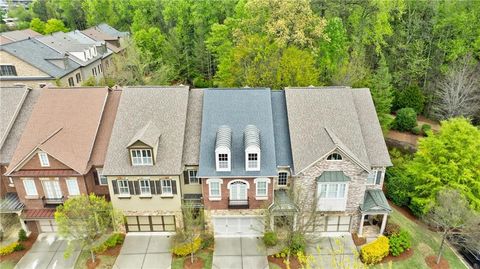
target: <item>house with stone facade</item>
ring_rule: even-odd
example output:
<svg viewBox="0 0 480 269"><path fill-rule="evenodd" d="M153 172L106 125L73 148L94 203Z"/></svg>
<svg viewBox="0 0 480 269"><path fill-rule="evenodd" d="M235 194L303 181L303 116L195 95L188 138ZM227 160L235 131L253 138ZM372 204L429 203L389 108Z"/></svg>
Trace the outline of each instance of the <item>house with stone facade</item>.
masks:
<svg viewBox="0 0 480 269"><path fill-rule="evenodd" d="M109 197L106 179L98 177L98 172L103 166L106 151L122 90L96 87L98 88L42 89L35 103L12 156L5 175L12 181L19 199L23 207L21 215L21 220L28 232L53 232L57 230L57 226L54 220L54 213L56 206L63 203L66 199L80 195L93 193Z"/></svg>

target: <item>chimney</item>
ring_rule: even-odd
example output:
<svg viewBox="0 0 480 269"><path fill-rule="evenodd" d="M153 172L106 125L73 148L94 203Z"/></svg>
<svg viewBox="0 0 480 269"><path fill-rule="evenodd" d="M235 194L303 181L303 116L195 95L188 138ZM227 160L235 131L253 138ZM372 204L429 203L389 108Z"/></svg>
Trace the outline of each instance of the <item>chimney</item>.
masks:
<svg viewBox="0 0 480 269"><path fill-rule="evenodd" d="M67 53L65 53L63 59L64 69L68 69L67 68L69 64L69 60L68 62L69 57Z"/></svg>

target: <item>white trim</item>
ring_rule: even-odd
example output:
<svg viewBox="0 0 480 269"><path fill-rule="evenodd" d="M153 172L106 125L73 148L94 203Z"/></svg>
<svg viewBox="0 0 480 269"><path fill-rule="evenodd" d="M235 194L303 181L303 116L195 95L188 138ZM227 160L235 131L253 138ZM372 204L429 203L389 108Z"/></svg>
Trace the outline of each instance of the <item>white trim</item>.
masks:
<svg viewBox="0 0 480 269"><path fill-rule="evenodd" d="M196 185L200 184L200 180L198 176L198 170L196 169L187 169L187 173L188 179L189 184L198 184ZM191 181L191 177L190 172L194 172L193 171L195 172L195 178L197 182L193 182Z"/></svg>
<svg viewBox="0 0 480 269"><path fill-rule="evenodd" d="M130 150L130 154L131 162L132 166L152 166L154 162L153 157L153 153L152 149L148 148L133 148L131 149ZM137 153L136 154L140 153L140 157L136 156L135 157L133 156L133 152ZM134 158L138 160L140 160L140 163L136 163L134 162ZM143 151L145 151L146 156L147 157L143 157ZM148 161L149 160L152 162L144 162L144 158ZM150 151L150 156L148 156L148 151L149 153Z"/></svg>
<svg viewBox="0 0 480 269"><path fill-rule="evenodd" d="M207 179L206 182L208 186L209 196L209 200L212 201L217 201L221 200L222 196L221 185L223 184L223 180L218 178L210 178L212 179ZM210 183L218 183L219 189L219 193L218 197L217 195L212 196L211 192L211 188Z"/></svg>
<svg viewBox="0 0 480 269"><path fill-rule="evenodd" d="M371 170L367 177L366 184L368 186L382 186L384 181L385 173L385 168L383 167L376 167ZM377 183L377 176L378 172L379 172L383 173L381 175L380 181L381 182ZM370 183L369 180L372 175L373 177L373 183Z"/></svg>
<svg viewBox="0 0 480 269"><path fill-rule="evenodd" d="M269 195L269 191L268 186L271 182L271 179L269 178L256 178L254 179L255 187L255 192L256 200L267 200ZM265 182L266 184L266 191L265 195L259 195L258 192L258 183L260 183L261 182Z"/></svg>
<svg viewBox="0 0 480 269"><path fill-rule="evenodd" d="M81 195L81 194L78 183L77 178L73 177L69 178L67 178L65 179L69 196L77 196ZM76 185L71 185L73 186L69 185L75 183L74 184ZM72 186L73 188L73 189L71 188ZM70 184L69 183L70 181Z"/></svg>
<svg viewBox="0 0 480 269"><path fill-rule="evenodd" d="M251 146L245 149L245 170L248 171L260 171L261 157L261 153L259 148L255 146ZM256 167L249 167L250 162L249 159L249 154L256 154L257 156Z"/></svg>
<svg viewBox="0 0 480 269"><path fill-rule="evenodd" d="M230 189L231 184L237 182L242 182L246 184L248 190L250 187L250 185L248 181L240 179L235 179L237 180L231 180L227 185L227 189Z"/></svg>
<svg viewBox="0 0 480 269"><path fill-rule="evenodd" d="M50 165L48 155L46 152L40 151L42 152L38 152L38 154L40 162L41 167L50 167Z"/></svg>
<svg viewBox="0 0 480 269"><path fill-rule="evenodd" d="M24 187L26 195L27 196L38 196L38 193L35 182L33 178L22 178L22 180ZM29 186L31 187L33 186L33 189L31 189L35 192L29 193L29 191L26 184L25 183L26 181L31 182L33 185Z"/></svg>
<svg viewBox="0 0 480 269"><path fill-rule="evenodd" d="M131 193L129 186L128 181L127 179L117 179L117 185L118 189L119 197L130 197L130 193ZM126 182L126 187L121 187L120 184L120 182ZM121 192L121 188L125 189L126 188L128 193L123 193Z"/></svg>
<svg viewBox="0 0 480 269"><path fill-rule="evenodd" d="M215 149L215 156L216 170L219 171L231 171L231 161L232 157L230 149L222 146ZM227 156L227 167L225 168L220 167L220 163L219 156L221 154L226 154Z"/></svg>

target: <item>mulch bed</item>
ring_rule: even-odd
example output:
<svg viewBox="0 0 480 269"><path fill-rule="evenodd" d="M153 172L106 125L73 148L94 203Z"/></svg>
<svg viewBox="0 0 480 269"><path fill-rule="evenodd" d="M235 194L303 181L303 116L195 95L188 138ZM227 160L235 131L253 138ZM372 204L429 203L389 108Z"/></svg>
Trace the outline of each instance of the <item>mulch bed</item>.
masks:
<svg viewBox="0 0 480 269"><path fill-rule="evenodd" d="M438 264L436 263L437 257L433 255L432 255L425 257L425 261L429 267L429 268L434 269L450 269L448 261L442 257L441 256L440 263Z"/></svg>
<svg viewBox="0 0 480 269"><path fill-rule="evenodd" d="M92 262L91 258L88 259L86 263L88 269L94 269L100 264L101 260L98 256L96 257L95 258L95 262Z"/></svg>
<svg viewBox="0 0 480 269"><path fill-rule="evenodd" d="M184 264L183 268L186 269L202 269L204 265L204 263L203 259L199 258L200 257L196 257L195 256L193 264L192 262L191 264L190 257L188 257L184 260Z"/></svg>
<svg viewBox="0 0 480 269"><path fill-rule="evenodd" d="M381 261L381 263L387 263L391 261L394 262L400 261L408 259L413 256L414 252L412 248L409 249L405 251L401 254L400 255L395 257L395 256L390 255L390 254Z"/></svg>
<svg viewBox="0 0 480 269"><path fill-rule="evenodd" d="M24 256L27 251L29 251L32 246L36 240L38 235L32 233L28 238L26 241L21 242L21 243L25 248L24 250L20 251L16 251L11 253L11 254L3 256L1 256L1 260L4 261L9 260L16 263Z"/></svg>
<svg viewBox="0 0 480 269"><path fill-rule="evenodd" d="M354 242L354 243L356 246L360 246L366 244L366 238L360 237L359 237L357 233L352 233L352 238Z"/></svg>
<svg viewBox="0 0 480 269"><path fill-rule="evenodd" d="M111 256L118 256L122 247L122 244L117 244L119 245L114 246L116 247L110 248L101 253L100 254L100 255Z"/></svg>
<svg viewBox="0 0 480 269"><path fill-rule="evenodd" d="M280 268L285 269L287 268L286 263L285 265L284 260L286 260L286 258L277 258L272 255L271 255L269 256L268 257L268 261L275 264L279 266ZM302 268L301 265L296 256L291 256L289 262L290 260L290 268L293 269L298 269Z"/></svg>

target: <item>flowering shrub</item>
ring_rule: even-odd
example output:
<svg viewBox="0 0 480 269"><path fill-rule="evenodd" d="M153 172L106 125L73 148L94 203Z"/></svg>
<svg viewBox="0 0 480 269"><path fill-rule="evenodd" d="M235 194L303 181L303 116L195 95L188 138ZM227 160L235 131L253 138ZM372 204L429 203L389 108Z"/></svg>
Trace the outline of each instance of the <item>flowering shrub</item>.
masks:
<svg viewBox="0 0 480 269"><path fill-rule="evenodd" d="M15 251L19 251L24 249L24 246L18 242L14 242L4 247L0 248L0 256L4 256L12 253Z"/></svg>
<svg viewBox="0 0 480 269"><path fill-rule="evenodd" d="M200 237L197 237L192 243L188 242L177 244L172 250L173 253L178 256L186 256L192 253L193 252L194 253L199 250L201 245L201 241L202 241Z"/></svg>
<svg viewBox="0 0 480 269"><path fill-rule="evenodd" d="M364 263L369 265L378 263L385 257L389 254L389 240L388 238L384 236L380 236L378 239L364 246L361 250L361 258Z"/></svg>

